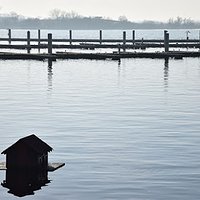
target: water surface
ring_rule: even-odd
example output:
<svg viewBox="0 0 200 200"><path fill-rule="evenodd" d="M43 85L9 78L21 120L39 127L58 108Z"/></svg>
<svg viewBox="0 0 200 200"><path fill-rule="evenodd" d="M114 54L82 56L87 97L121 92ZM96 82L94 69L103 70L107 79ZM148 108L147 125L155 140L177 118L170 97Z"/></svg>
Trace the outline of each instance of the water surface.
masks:
<svg viewBox="0 0 200 200"><path fill-rule="evenodd" d="M199 199L200 171L199 163L200 147L200 109L199 105L200 95L200 60L187 58L183 60L169 60L168 65L164 60L150 59L122 59L121 63L113 61L100 61L74 60L58 61L53 64L53 69L48 69L46 62L28 61L0 61L0 134L1 138L0 147L2 151L21 137L34 133L55 149L49 156L49 160L53 162L65 162L66 166L53 173L48 174L51 181L48 186L36 191L34 196L27 196L23 199L49 200L58 199L86 200L91 199L139 199L143 200L150 199L182 199ZM6 188L0 187L1 200L16 199ZM1 183L5 178L5 173L0 171ZM0 160L6 160L2 154Z"/></svg>

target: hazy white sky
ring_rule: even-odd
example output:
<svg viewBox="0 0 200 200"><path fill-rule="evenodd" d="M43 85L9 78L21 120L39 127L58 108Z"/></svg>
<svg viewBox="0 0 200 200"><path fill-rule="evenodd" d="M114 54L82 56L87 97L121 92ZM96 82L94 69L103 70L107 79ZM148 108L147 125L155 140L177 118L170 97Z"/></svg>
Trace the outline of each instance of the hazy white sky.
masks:
<svg viewBox="0 0 200 200"><path fill-rule="evenodd" d="M129 20L136 21L142 20L146 19L151 20L165 21L171 17L175 17L179 16L188 18L190 17L195 20L200 20L200 0L150 0L31 0L0 0L0 13L5 13L13 11L26 16L42 17L46 17L49 15L49 11L55 8L61 9L67 11L75 11L82 15L87 16L102 16L109 17L115 19L122 15L126 15Z"/></svg>

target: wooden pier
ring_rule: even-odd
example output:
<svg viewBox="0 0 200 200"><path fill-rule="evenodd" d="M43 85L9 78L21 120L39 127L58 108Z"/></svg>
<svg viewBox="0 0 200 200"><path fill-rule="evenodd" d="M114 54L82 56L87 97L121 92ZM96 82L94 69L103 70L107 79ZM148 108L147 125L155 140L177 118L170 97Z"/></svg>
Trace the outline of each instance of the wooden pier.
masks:
<svg viewBox="0 0 200 200"><path fill-rule="evenodd" d="M60 59L107 59L118 60L122 58L172 58L179 59L185 57L200 57L200 39L187 39L171 40L168 31L164 30L164 35L163 39L136 39L136 35L135 30L133 30L131 39L127 39L126 31L122 32L122 39L104 39L102 30L99 31L99 39L77 39L73 38L73 34L72 30L69 30L69 38L57 39L53 38L51 33L47 34L47 38L41 38L41 30L38 30L38 38L31 38L30 31L27 31L27 38L12 38L12 32L9 28L8 33L8 38L0 38L0 49L25 50L28 52L26 53L18 53L14 52L10 53L6 52L0 52L0 59L27 59L40 60L49 59L53 60ZM83 52L80 50L95 50L97 49L108 49L113 50L112 53L89 53ZM152 52L142 51L136 51L139 50L145 50L149 48L157 50ZM180 50L181 49L189 49L190 47L197 50L190 51ZM38 53L31 53L31 49L38 49ZM79 49L81 52L72 52L72 49ZM46 48L47 52L45 53L40 53L41 49L45 50ZM179 51L175 51L173 50L179 47ZM58 49L62 49L64 51L58 51ZM66 53L66 50L71 51Z"/></svg>
<svg viewBox="0 0 200 200"><path fill-rule="evenodd" d="M52 61L56 61L58 59L80 59L101 60L119 60L123 58L139 58L164 59L166 58L181 59L185 57L200 57L200 52L190 52L188 51L176 52L171 51L173 52L135 52L131 53L131 52L113 53L90 53L62 52L58 52L51 54L51 55L47 53L45 54L34 53L30 54L24 53L7 53L9 52L0 53L0 59L3 60L36 60L43 61L49 59Z"/></svg>

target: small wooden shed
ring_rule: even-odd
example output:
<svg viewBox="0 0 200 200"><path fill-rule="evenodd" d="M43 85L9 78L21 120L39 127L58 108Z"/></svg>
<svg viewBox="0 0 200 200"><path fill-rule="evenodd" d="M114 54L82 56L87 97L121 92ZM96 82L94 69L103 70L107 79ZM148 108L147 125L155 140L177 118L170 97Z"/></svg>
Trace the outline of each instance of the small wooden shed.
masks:
<svg viewBox="0 0 200 200"><path fill-rule="evenodd" d="M19 139L16 143L9 147L1 153L6 155L6 168L9 169L31 169L29 168L38 169L45 169L45 171L48 167L48 153L52 151L53 150L50 146L33 134L26 137Z"/></svg>

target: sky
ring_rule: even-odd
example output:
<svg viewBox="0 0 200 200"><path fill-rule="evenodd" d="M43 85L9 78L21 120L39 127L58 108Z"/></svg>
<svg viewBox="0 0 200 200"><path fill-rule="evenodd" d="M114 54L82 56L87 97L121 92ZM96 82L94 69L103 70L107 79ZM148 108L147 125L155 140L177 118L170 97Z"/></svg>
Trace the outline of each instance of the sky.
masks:
<svg viewBox="0 0 200 200"><path fill-rule="evenodd" d="M35 17L40 17L44 18L49 16L50 10L55 9L61 9L67 12L74 11L84 16L99 16L108 17L112 19L118 19L119 16L125 16L131 21L153 20L160 21L166 21L170 18L175 18L178 16L185 18L190 18L194 20L200 20L200 0L164 0L166 1L160 0L32 0L34 1L26 0L0 0L0 13L4 13L15 12L22 15L26 16Z"/></svg>

